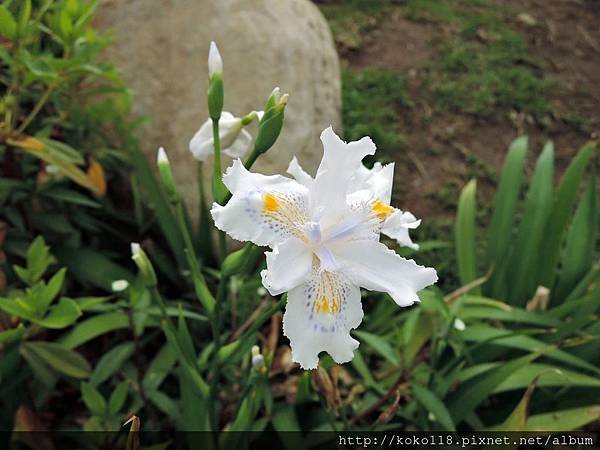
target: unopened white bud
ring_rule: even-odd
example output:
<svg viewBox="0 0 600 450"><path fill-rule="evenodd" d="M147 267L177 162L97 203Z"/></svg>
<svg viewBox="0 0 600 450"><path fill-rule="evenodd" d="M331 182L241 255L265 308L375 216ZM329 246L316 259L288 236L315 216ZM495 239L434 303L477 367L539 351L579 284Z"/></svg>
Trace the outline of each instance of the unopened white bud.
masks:
<svg viewBox="0 0 600 450"><path fill-rule="evenodd" d="M210 48L209 47L208 65L209 77L216 73L223 73L223 62L220 53L216 44L214 41L211 41Z"/></svg>

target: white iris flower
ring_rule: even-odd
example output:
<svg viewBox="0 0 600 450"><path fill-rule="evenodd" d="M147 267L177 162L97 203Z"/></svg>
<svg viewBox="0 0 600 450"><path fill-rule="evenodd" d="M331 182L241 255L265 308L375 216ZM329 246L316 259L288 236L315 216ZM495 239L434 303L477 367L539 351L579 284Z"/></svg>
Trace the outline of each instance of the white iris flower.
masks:
<svg viewBox="0 0 600 450"><path fill-rule="evenodd" d="M223 111L219 120L219 132L221 151L228 156L235 158L243 158L250 148L252 141L252 137L248 132L243 129L242 119L233 115L229 112ZM212 120L208 119L199 129L190 141L189 148L195 159L201 161L205 161L213 155L214 147L212 124ZM259 111L258 115L259 117L263 114Z"/></svg>
<svg viewBox="0 0 600 450"><path fill-rule="evenodd" d="M438 281L436 271L403 258L379 242L381 232L395 239L402 245L414 247L407 230L418 227L419 223L411 213L400 211L390 205L394 166L377 164L371 171L362 166L362 158L375 153L375 145L368 136L356 142L344 143L329 127L321 133L324 155L314 179L303 170L294 157L287 171L294 179L278 175L269 176L248 172L238 158L223 176L224 183L233 195L225 206L214 204L211 212L217 227L235 239L271 247L272 251L266 253L267 269L262 272L263 284L273 296L288 291L288 301L284 318L284 333L290 339L293 359L306 369L317 368L319 351L327 351L338 364L350 361L359 343L350 336L350 330L358 327L363 317L360 288L387 292L399 306L407 306L419 300L416 292Z"/></svg>

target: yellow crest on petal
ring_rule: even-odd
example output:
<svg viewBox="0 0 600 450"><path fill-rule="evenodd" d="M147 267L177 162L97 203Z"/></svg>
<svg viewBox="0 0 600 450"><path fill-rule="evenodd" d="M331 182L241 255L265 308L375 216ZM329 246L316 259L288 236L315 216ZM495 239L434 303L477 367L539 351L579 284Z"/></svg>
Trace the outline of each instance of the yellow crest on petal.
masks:
<svg viewBox="0 0 600 450"><path fill-rule="evenodd" d="M375 215L381 220L385 220L394 212L394 208L390 206L379 200L376 200L372 206L372 210Z"/></svg>
<svg viewBox="0 0 600 450"><path fill-rule="evenodd" d="M325 296L321 296L315 301L314 308L315 312L321 314L337 314L340 310L340 301L334 297L335 298L329 299Z"/></svg>
<svg viewBox="0 0 600 450"><path fill-rule="evenodd" d="M270 213L277 212L280 207L280 205L278 199L273 195L268 193L263 195L263 208L265 212Z"/></svg>

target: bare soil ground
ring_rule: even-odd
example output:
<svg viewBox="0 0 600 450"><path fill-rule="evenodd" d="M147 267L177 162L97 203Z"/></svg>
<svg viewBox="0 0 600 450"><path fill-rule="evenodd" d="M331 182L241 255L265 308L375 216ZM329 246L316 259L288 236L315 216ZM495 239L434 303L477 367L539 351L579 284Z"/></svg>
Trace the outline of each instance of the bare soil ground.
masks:
<svg viewBox="0 0 600 450"><path fill-rule="evenodd" d="M350 69L377 68L401 73L409 78L409 90L415 106L399 111L399 119L408 141L399 151L407 158L398 156L396 175L400 189L396 194L400 205L413 211L419 216L453 214L453 206L440 200L446 190L455 192L471 177L485 175L480 183L484 196L491 193L509 144L517 135L526 134L530 137L530 169L545 140L551 139L555 144L558 172L562 171L579 147L590 139L599 139L600 125L600 2L569 0L506 0L501 2L510 12L508 18L509 26L521 34L527 45L531 60L545 75L550 82L549 96L550 112L540 121L517 111L501 111L485 117L458 111L451 112L436 110L433 97L424 88L424 70L435 56L434 43L449 37L456 31L446 25L430 21L408 19L399 9L385 15L376 27L365 33L360 47L355 49L339 48L343 63Z"/></svg>

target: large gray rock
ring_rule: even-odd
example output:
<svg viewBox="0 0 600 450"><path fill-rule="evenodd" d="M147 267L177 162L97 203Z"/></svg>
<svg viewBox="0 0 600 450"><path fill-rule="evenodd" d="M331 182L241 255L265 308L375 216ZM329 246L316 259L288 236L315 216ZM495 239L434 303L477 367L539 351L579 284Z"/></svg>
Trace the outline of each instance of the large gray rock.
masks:
<svg viewBox="0 0 600 450"><path fill-rule="evenodd" d="M309 172L315 170L321 155L319 132L331 124L341 132L341 104L339 62L328 25L315 5L305 0L101 0L96 25L111 32L115 41L106 54L117 65L134 92L134 113L147 116L152 120L140 134L143 147L148 157L154 159L158 146L164 146L174 167L178 183L193 211L196 203L196 169L188 149L189 140L206 118L207 57L210 40L216 40L224 61L225 109L239 116L262 108L271 90L276 86L290 95L283 132L276 146L258 161L255 169L268 173L283 172L294 153ZM229 165L230 160L224 160L224 168ZM256 127L249 130L255 135Z"/></svg>

